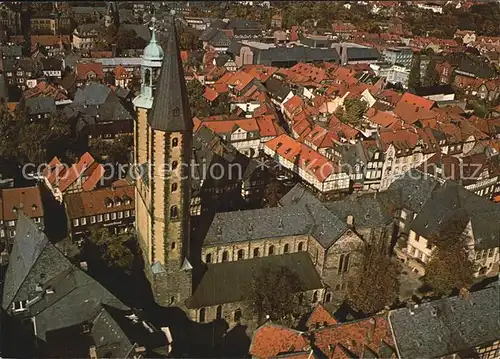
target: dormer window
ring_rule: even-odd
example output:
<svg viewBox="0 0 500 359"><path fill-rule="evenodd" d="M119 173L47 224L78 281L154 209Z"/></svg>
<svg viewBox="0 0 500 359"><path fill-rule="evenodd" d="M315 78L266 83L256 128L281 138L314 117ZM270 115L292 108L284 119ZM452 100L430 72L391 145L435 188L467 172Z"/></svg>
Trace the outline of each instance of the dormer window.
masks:
<svg viewBox="0 0 500 359"><path fill-rule="evenodd" d="M116 197L115 196L114 203L114 204L116 207L121 206L121 202L122 202L120 198Z"/></svg>
<svg viewBox="0 0 500 359"><path fill-rule="evenodd" d="M129 205L131 203L131 199L127 196L124 196L123 198L125 205Z"/></svg>
<svg viewBox="0 0 500 359"><path fill-rule="evenodd" d="M107 197L105 200L105 204L107 208L111 208L113 205L113 201L109 198Z"/></svg>

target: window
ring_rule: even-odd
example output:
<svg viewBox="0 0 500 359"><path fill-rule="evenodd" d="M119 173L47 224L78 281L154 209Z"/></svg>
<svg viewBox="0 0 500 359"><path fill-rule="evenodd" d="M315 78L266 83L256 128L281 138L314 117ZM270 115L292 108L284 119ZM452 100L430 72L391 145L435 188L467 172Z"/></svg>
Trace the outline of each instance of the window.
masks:
<svg viewBox="0 0 500 359"><path fill-rule="evenodd" d="M86 225L87 221L86 222L86 217L84 217L80 219L81 225Z"/></svg>
<svg viewBox="0 0 500 359"><path fill-rule="evenodd" d="M327 293L326 296L325 300L326 302L330 302L331 300L331 293Z"/></svg>
<svg viewBox="0 0 500 359"><path fill-rule="evenodd" d="M5 231L2 229L0 229L0 238L6 237L5 236Z"/></svg>
<svg viewBox="0 0 500 359"><path fill-rule="evenodd" d="M258 248L254 248L253 253L253 257L255 258L260 256L260 249Z"/></svg>
<svg viewBox="0 0 500 359"><path fill-rule="evenodd" d="M210 257L212 257L211 253L207 253L209 254L206 254L205 259L205 263L211 263L212 258Z"/></svg>
<svg viewBox="0 0 500 359"><path fill-rule="evenodd" d="M117 217L118 219L122 219L123 217L123 212L121 211L119 212L117 212Z"/></svg>
<svg viewBox="0 0 500 359"><path fill-rule="evenodd" d="M103 215L99 214L98 216L97 214L97 222L102 222L103 220Z"/></svg>
<svg viewBox="0 0 500 359"><path fill-rule="evenodd" d="M344 262L343 271L344 273L348 271L349 264L350 254L347 254L344 258Z"/></svg>
<svg viewBox="0 0 500 359"><path fill-rule="evenodd" d="M16 235L16 230L11 230L10 232L10 236L13 237Z"/></svg>
<svg viewBox="0 0 500 359"><path fill-rule="evenodd" d="M314 291L313 294L312 302L315 303L318 301L318 292L316 291Z"/></svg>
<svg viewBox="0 0 500 359"><path fill-rule="evenodd" d="M171 166L171 170L175 170L178 166L178 162L176 161L172 161Z"/></svg>
<svg viewBox="0 0 500 359"><path fill-rule="evenodd" d="M304 248L303 242L299 242L298 247L298 251L302 251L304 250L303 246Z"/></svg>
<svg viewBox="0 0 500 359"><path fill-rule="evenodd" d="M284 247L283 253L284 251L284 253L288 253L289 251L289 244L285 244Z"/></svg>
<svg viewBox="0 0 500 359"><path fill-rule="evenodd" d="M79 226L79 219L74 219L73 222L73 226Z"/></svg>
<svg viewBox="0 0 500 359"><path fill-rule="evenodd" d="M274 255L274 247L272 244L268 249L268 255Z"/></svg>
<svg viewBox="0 0 500 359"><path fill-rule="evenodd" d="M175 250L176 246L176 242L172 242L171 245L171 250Z"/></svg>
<svg viewBox="0 0 500 359"><path fill-rule="evenodd" d="M90 219L90 223L92 224L96 223L96 216L91 216Z"/></svg>
<svg viewBox="0 0 500 359"><path fill-rule="evenodd" d="M176 191L178 187L177 183L172 183L171 188L171 192L175 192Z"/></svg>
<svg viewBox="0 0 500 359"><path fill-rule="evenodd" d="M124 217L126 218L130 217L130 211L128 210L127 209L124 213Z"/></svg>
<svg viewBox="0 0 500 359"><path fill-rule="evenodd" d="M114 212L112 213L111 214L111 219L114 220L116 219L116 213Z"/></svg>
<svg viewBox="0 0 500 359"><path fill-rule="evenodd" d="M172 147L177 147L178 145L178 138L173 138L172 141Z"/></svg>
<svg viewBox="0 0 500 359"><path fill-rule="evenodd" d="M344 254L340 255L338 269L338 274L341 274L342 272L343 265L344 259L344 255L342 255Z"/></svg>
<svg viewBox="0 0 500 359"><path fill-rule="evenodd" d="M177 219L178 217L178 210L177 205L176 207L175 205L170 208L170 218L173 219Z"/></svg>
<svg viewBox="0 0 500 359"><path fill-rule="evenodd" d="M401 212L401 217L404 221L407 217L407 215L405 211L403 209Z"/></svg>
<svg viewBox="0 0 500 359"><path fill-rule="evenodd" d="M201 308L199 311L199 321L200 323L204 323L205 321L205 308Z"/></svg>
<svg viewBox="0 0 500 359"><path fill-rule="evenodd" d="M109 221L110 217L109 213L105 213L107 214L104 214L104 221Z"/></svg>
<svg viewBox="0 0 500 359"><path fill-rule="evenodd" d="M492 257L494 253L494 249L490 248L487 253L488 253L487 255L488 257Z"/></svg>
<svg viewBox="0 0 500 359"><path fill-rule="evenodd" d="M16 312L23 311L27 309L26 307L27 301L25 300L23 301L17 301L13 302L12 307L13 311Z"/></svg>
<svg viewBox="0 0 500 359"><path fill-rule="evenodd" d="M15 226L15 221L13 220L10 221L9 222L8 220L7 225L11 227Z"/></svg>
<svg viewBox="0 0 500 359"><path fill-rule="evenodd" d="M235 322L239 322L240 321L242 317L242 313L241 309L237 309L234 313L234 320Z"/></svg>
<svg viewBox="0 0 500 359"><path fill-rule="evenodd" d="M222 262L227 262L228 260L228 252L226 251L224 251L222 255Z"/></svg>
<svg viewBox="0 0 500 359"><path fill-rule="evenodd" d="M35 223L40 223L41 222L41 218L39 217L37 217L33 219Z"/></svg>
<svg viewBox="0 0 500 359"><path fill-rule="evenodd" d="M238 250L237 255L237 259L239 260L244 259L244 251L245 250L242 249Z"/></svg>
<svg viewBox="0 0 500 359"><path fill-rule="evenodd" d="M221 319L222 317L222 307L220 304L218 307L217 305L216 312L216 319Z"/></svg>

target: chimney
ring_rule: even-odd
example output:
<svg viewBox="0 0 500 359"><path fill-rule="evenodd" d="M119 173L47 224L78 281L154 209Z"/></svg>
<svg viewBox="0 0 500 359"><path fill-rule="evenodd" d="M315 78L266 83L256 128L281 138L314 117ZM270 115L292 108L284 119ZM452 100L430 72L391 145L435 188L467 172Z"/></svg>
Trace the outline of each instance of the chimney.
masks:
<svg viewBox="0 0 500 359"><path fill-rule="evenodd" d="M347 225L351 226L352 228L354 220L354 219L352 215L348 215L347 218Z"/></svg>
<svg viewBox="0 0 500 359"><path fill-rule="evenodd" d="M459 293L459 297L467 300L470 299L470 293L468 289L464 287L460 289Z"/></svg>
<svg viewBox="0 0 500 359"><path fill-rule="evenodd" d="M89 355L90 359L98 359L97 353L96 351L96 347L97 346L93 345L89 347Z"/></svg>

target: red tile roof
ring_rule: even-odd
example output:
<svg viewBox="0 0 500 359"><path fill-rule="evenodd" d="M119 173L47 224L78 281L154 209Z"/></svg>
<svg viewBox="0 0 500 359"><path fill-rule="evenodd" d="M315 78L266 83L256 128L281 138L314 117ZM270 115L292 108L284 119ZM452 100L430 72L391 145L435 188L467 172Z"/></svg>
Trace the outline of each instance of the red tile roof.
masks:
<svg viewBox="0 0 500 359"><path fill-rule="evenodd" d="M76 74L78 79L83 80L87 78L88 74L92 72L96 75L97 79L103 79L104 77L103 66L101 63L77 63L76 68Z"/></svg>
<svg viewBox="0 0 500 359"><path fill-rule="evenodd" d="M67 92L64 88L54 85L48 83L44 81L41 81L34 87L25 91L24 91L23 95L25 99L41 96L52 97L56 101L66 100L69 99Z"/></svg>
<svg viewBox="0 0 500 359"><path fill-rule="evenodd" d="M70 44L71 42L70 35L31 35L31 45L34 45L39 44L45 46L53 46L63 44Z"/></svg>
<svg viewBox="0 0 500 359"><path fill-rule="evenodd" d="M253 336L252 343L249 351L252 356L259 358L268 358L276 356L281 353L286 353L292 351L302 351L309 348L309 341L304 333L296 330L272 324L265 324L256 330Z"/></svg>
<svg viewBox="0 0 500 359"><path fill-rule="evenodd" d="M375 110L375 112L372 116L368 117L369 121L383 127L388 127L392 125L393 123L398 121L398 118L391 112L379 111Z"/></svg>
<svg viewBox="0 0 500 359"><path fill-rule="evenodd" d="M210 102L212 102L216 100L219 95L219 93L215 90L207 86L206 88L205 86L204 98Z"/></svg>
<svg viewBox="0 0 500 359"><path fill-rule="evenodd" d="M259 117L256 119L259 127L261 136L265 137L272 136L276 136L281 134L285 132L284 131L276 122L276 118L272 115L269 115L265 116Z"/></svg>
<svg viewBox="0 0 500 359"><path fill-rule="evenodd" d="M300 107L304 104L303 101L300 96L294 95L294 96L290 98L287 102L284 103L284 109L291 115L295 114L296 111L300 109Z"/></svg>
<svg viewBox="0 0 500 359"><path fill-rule="evenodd" d="M313 331L315 341L315 345L327 358L332 358L332 348L339 349L345 353L350 352L360 359L367 348L376 354L380 357L381 342L385 342L389 346L393 347L393 340L388 321L385 317L377 316L357 321L339 324ZM344 357L342 353L337 352L337 355L333 355L333 358L340 357Z"/></svg>
<svg viewBox="0 0 500 359"><path fill-rule="evenodd" d="M250 119L223 120L217 121L201 121L200 127L201 126L207 127L217 134L224 134L233 132L237 127L239 127L246 131L260 131L257 121L254 117Z"/></svg>
<svg viewBox="0 0 500 359"><path fill-rule="evenodd" d="M297 163L299 168L301 168L309 174L315 177L319 182L323 182L332 174L339 169L338 166L317 152L305 145L284 134L283 134L265 143L265 146L276 153L283 158L292 163Z"/></svg>
<svg viewBox="0 0 500 359"><path fill-rule="evenodd" d="M106 188L83 192L66 194L64 198L65 205L69 219L85 217L94 215L126 210L133 210L135 205L135 193L134 186L130 185L118 187ZM107 199L113 200L114 205L111 207L107 207L106 204Z"/></svg>
<svg viewBox="0 0 500 359"><path fill-rule="evenodd" d="M414 105L415 106L429 110L435 105L435 102L431 100L406 92L401 98L399 102L403 102Z"/></svg>
<svg viewBox="0 0 500 359"><path fill-rule="evenodd" d="M6 221L17 220L18 216L18 211L22 211L26 215L32 218L39 217L43 217L44 213L42 204L40 188L37 185L32 187L16 188L12 188L0 190L0 204L2 207L0 211L0 219Z"/></svg>
<svg viewBox="0 0 500 359"><path fill-rule="evenodd" d="M381 129L379 132L379 137L385 151L391 143L398 149L412 149L418 144L419 137L415 129L404 128L404 129L395 130L385 129Z"/></svg>
<svg viewBox="0 0 500 359"><path fill-rule="evenodd" d="M337 324L337 321L328 310L326 310L324 306L320 303L318 303L313 310L306 322L306 327L310 330L316 329L319 326L323 327L324 326L328 326L332 325Z"/></svg>

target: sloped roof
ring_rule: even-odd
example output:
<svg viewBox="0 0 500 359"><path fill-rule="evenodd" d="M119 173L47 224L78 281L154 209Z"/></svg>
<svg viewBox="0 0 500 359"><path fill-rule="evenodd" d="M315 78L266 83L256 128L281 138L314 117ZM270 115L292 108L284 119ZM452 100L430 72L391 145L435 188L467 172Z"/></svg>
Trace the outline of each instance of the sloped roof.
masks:
<svg viewBox="0 0 500 359"><path fill-rule="evenodd" d="M469 293L464 297L458 296L425 303L411 309L405 308L391 311L388 318L391 324L398 349L401 358L443 357L449 354L454 354L480 345L489 343L500 339L500 313L498 309L500 305L500 294L498 280L490 286L480 291Z"/></svg>
<svg viewBox="0 0 500 359"><path fill-rule="evenodd" d="M189 106L183 67L180 55L175 18L172 16L169 20L168 32L165 50L165 56L163 60L159 79L157 85L155 98L153 102L153 106L148 119L149 123L154 130L159 130L168 132L187 131L192 131L193 124Z"/></svg>
<svg viewBox="0 0 500 359"><path fill-rule="evenodd" d="M323 288L323 284L307 252L297 252L295 253L263 257L213 264L208 264L207 270L192 296L188 299L186 304L188 308L198 308L228 303L236 303L245 300L247 297L248 289L252 282L253 278L253 274L270 266L282 266L287 268L297 275L302 285L302 290L306 291Z"/></svg>

